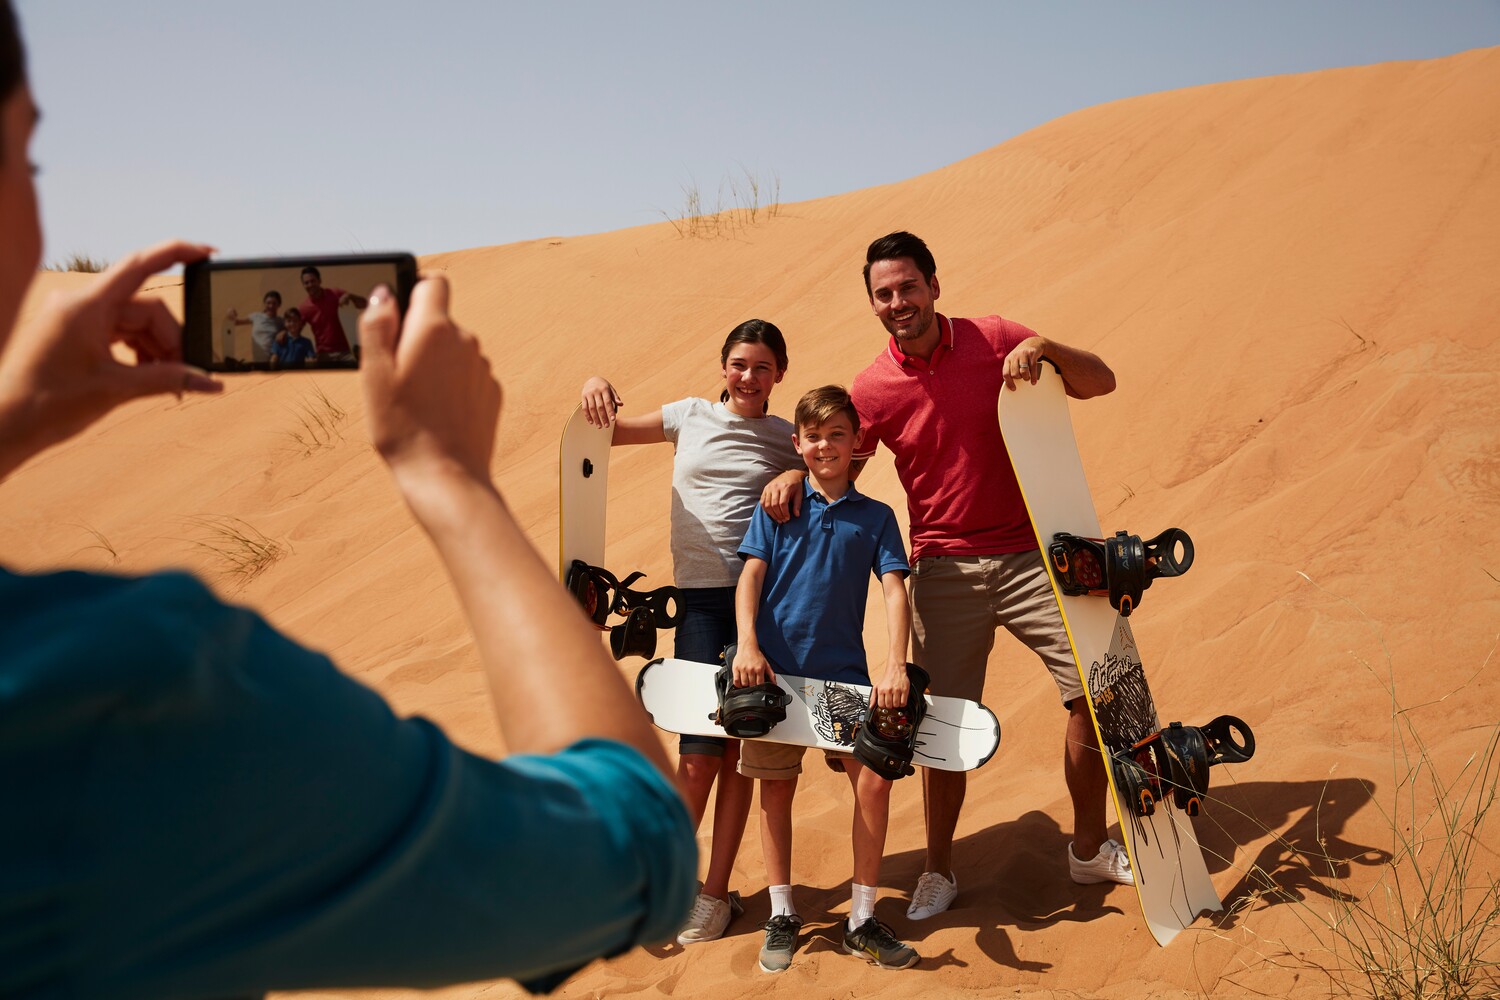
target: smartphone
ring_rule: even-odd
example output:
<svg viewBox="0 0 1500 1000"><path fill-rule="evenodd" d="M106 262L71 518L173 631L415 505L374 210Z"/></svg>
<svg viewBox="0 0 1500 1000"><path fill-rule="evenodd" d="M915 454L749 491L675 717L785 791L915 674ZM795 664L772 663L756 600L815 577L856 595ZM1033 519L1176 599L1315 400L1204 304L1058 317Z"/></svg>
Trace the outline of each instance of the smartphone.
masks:
<svg viewBox="0 0 1500 1000"><path fill-rule="evenodd" d="M183 356L187 363L212 372L277 371L320 371L357 368L361 351L358 333L359 313L367 306L369 293L382 282L392 288L403 315L417 279L416 262L410 252L203 261L188 264L184 270Z"/></svg>

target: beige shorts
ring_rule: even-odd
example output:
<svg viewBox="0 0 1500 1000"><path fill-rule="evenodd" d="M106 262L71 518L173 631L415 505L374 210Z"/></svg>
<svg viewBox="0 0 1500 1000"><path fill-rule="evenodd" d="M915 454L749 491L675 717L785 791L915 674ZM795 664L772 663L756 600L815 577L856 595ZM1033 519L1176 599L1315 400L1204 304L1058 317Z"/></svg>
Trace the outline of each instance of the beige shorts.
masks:
<svg viewBox="0 0 1500 1000"><path fill-rule="evenodd" d="M755 739L741 740L738 772L745 777L763 779L780 780L796 778L802 771L802 757L809 748L801 745L776 743ZM844 761L855 761L851 754L839 751L822 750L825 760L831 769L842 773Z"/></svg>
<svg viewBox="0 0 1500 1000"><path fill-rule="evenodd" d="M1003 627L1040 657L1053 678L1064 704L1083 695L1082 683L1040 550L991 556L929 556L917 560L909 580L913 619L913 661L932 675L932 694L981 701L983 696L987 663L997 627Z"/></svg>

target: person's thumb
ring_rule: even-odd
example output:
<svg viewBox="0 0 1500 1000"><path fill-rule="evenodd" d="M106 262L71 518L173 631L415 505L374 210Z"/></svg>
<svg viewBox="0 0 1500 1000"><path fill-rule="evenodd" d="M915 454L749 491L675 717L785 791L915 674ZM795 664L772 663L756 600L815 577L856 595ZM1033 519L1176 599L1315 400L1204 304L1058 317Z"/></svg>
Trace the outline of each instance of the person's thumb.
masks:
<svg viewBox="0 0 1500 1000"><path fill-rule="evenodd" d="M361 312L359 321L360 337L362 348L361 365L387 371L394 363L394 354L400 330L400 318L394 294L386 284L380 284L371 292L368 307Z"/></svg>

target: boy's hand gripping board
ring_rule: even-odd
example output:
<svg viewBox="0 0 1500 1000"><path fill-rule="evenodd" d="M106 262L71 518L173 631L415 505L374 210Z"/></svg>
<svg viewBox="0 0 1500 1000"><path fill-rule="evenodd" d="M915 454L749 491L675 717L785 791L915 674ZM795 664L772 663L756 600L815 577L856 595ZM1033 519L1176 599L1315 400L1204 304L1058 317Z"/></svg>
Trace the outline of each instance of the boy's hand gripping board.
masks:
<svg viewBox="0 0 1500 1000"><path fill-rule="evenodd" d="M870 687L778 673L776 682L791 698L785 720L776 724L761 740L839 751L852 752L856 729L863 720L869 703ZM675 659L657 659L644 666L636 680L637 695L656 726L677 734L727 737L726 731L713 720L719 706L715 679L719 666ZM971 770L987 762L997 750L1001 731L995 715L981 703L961 699L927 695L928 709L916 736L912 765L955 771Z"/></svg>

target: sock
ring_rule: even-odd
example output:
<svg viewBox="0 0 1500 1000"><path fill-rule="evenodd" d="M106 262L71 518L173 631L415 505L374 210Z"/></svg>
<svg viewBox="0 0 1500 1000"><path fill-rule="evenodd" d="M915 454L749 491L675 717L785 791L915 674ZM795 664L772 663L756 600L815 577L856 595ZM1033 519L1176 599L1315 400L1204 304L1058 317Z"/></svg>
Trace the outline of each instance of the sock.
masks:
<svg viewBox="0 0 1500 1000"><path fill-rule="evenodd" d="M798 916L792 902L792 886L788 885L769 886L771 906L771 916Z"/></svg>
<svg viewBox="0 0 1500 1000"><path fill-rule="evenodd" d="M855 930L867 920L874 916L874 906L878 890L877 886L868 886L855 883L852 887L851 908L850 915L848 919L848 926L851 931Z"/></svg>

